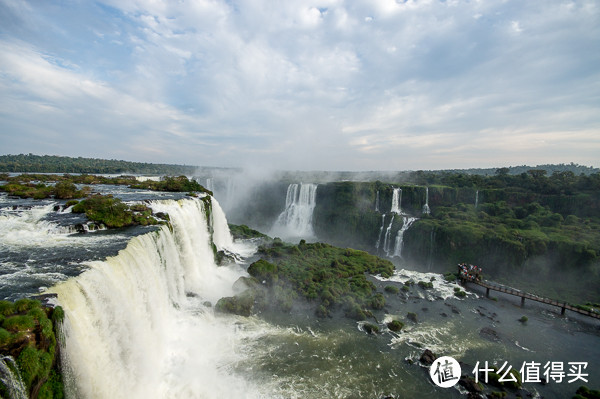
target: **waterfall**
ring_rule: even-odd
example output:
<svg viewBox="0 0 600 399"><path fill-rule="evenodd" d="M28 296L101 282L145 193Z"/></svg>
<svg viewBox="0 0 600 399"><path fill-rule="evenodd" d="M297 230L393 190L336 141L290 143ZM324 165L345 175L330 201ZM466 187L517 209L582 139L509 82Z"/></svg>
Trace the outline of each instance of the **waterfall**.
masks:
<svg viewBox="0 0 600 399"><path fill-rule="evenodd" d="M27 399L28 395L20 375L19 370L15 361L11 356L2 356L0 359L0 385L8 395L7 399Z"/></svg>
<svg viewBox="0 0 600 399"><path fill-rule="evenodd" d="M382 220L381 224L377 241L375 247L377 249L379 249L381 238L383 232L385 220L385 214L382 215Z"/></svg>
<svg viewBox="0 0 600 399"><path fill-rule="evenodd" d="M432 226L432 229L430 235L430 247L427 265L428 270L432 270L431 269L433 262L434 243L435 237L435 230Z"/></svg>
<svg viewBox="0 0 600 399"><path fill-rule="evenodd" d="M210 192L214 191L214 182L213 178L207 178L206 181L206 189L212 191Z"/></svg>
<svg viewBox="0 0 600 399"><path fill-rule="evenodd" d="M214 317L211 308L203 305L207 301L215 303L220 297L234 295L233 282L246 273L237 265L216 267L211 246L211 230L217 247L230 245L226 221L219 213L220 207L210 210L205 199L152 201L151 206L154 211L168 213L172 227L163 226L157 231L134 237L118 255L102 261L90 262L87 271L54 287L50 291L58 294L58 301L65 311L63 330L65 338L61 350L66 388L69 398L124 398L257 397L249 383L236 376L232 368L239 356L234 349L241 333L235 326L235 319L224 316Z"/></svg>
<svg viewBox="0 0 600 399"><path fill-rule="evenodd" d="M430 214L430 208L428 202L429 196L428 191L428 187L426 187L426 197L425 204L423 207L422 213L425 214Z"/></svg>
<svg viewBox="0 0 600 399"><path fill-rule="evenodd" d="M479 196L479 190L476 190L475 201L475 208L479 207L478 206Z"/></svg>
<svg viewBox="0 0 600 399"><path fill-rule="evenodd" d="M389 254L390 244L390 238L391 230L395 215L392 214L392 217L386 231L384 238L384 244L383 249L387 256Z"/></svg>
<svg viewBox="0 0 600 399"><path fill-rule="evenodd" d="M398 188L394 188L393 191L391 213L401 214L402 213L401 209L402 189Z"/></svg>
<svg viewBox="0 0 600 399"><path fill-rule="evenodd" d="M316 204L316 196L317 184L289 184L286 196L286 205L284 210L279 216L271 230L270 235L285 238L292 238L303 237L310 238L314 237L314 233L312 225L313 212Z"/></svg>
<svg viewBox="0 0 600 399"><path fill-rule="evenodd" d="M378 189L376 196L375 208L375 212L379 212L379 191Z"/></svg>
<svg viewBox="0 0 600 399"><path fill-rule="evenodd" d="M403 223L402 227L398 230L395 242L394 251L392 256L394 256L402 258L403 238L405 232L414 222L417 218L405 216L403 218Z"/></svg>

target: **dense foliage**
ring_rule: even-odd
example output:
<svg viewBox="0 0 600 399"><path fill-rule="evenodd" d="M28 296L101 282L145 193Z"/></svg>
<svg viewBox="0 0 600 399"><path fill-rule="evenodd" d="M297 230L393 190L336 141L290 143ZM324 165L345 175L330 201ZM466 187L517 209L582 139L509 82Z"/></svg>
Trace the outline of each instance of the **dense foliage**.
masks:
<svg viewBox="0 0 600 399"><path fill-rule="evenodd" d="M62 322L63 312L60 307L54 308L42 307L39 301L27 299L22 299L13 303L8 301L0 301L0 354L12 356L16 361L21 376L30 397L54 399L64 398L62 380L59 368L58 349L56 337L58 325ZM0 380L0 397L9 397L5 387Z"/></svg>
<svg viewBox="0 0 600 399"><path fill-rule="evenodd" d="M110 228L117 228L135 225L154 225L160 222L154 217L151 209L145 205L141 204L128 205L120 200L109 195L94 195L74 205L72 209L72 213L84 213L89 220L101 223Z"/></svg>
<svg viewBox="0 0 600 399"><path fill-rule="evenodd" d="M266 235L256 230L252 229L245 225L239 225L229 224L229 228L232 235L234 239L249 239L256 238L261 239L268 240L271 238Z"/></svg>
<svg viewBox="0 0 600 399"><path fill-rule="evenodd" d="M371 309L381 309L386 304L383 295L377 292L374 284L367 280L365 273L378 274L387 277L392 275L394 267L390 262L362 251L339 248L320 243L309 244L303 240L297 245L286 244L275 238L272 244L259 247L258 254L263 258L251 264L247 271L253 278L245 281L250 288L238 297L221 299L217 305L217 309L243 314L235 311L239 309L247 311L252 298L255 311L274 307L279 310L290 311L295 304L307 304L316 311L317 316L324 317L337 310L343 311L346 316L360 320L365 318Z"/></svg>
<svg viewBox="0 0 600 399"><path fill-rule="evenodd" d="M22 198L26 198L43 199L52 197L58 199L69 199L82 198L89 195L90 191L89 187L83 187L82 189L78 189L72 182L64 180L58 182L54 185L48 185L41 183L24 182L22 183L16 182L12 181L4 185L0 185L0 191L3 191L10 195Z"/></svg>
<svg viewBox="0 0 600 399"><path fill-rule="evenodd" d="M190 180L185 176L171 177L173 176L167 176L158 181L148 180L141 182L137 182L129 186L130 188L139 189L147 189L156 191L177 192L205 192L212 195L212 193L204 188L204 187L194 180Z"/></svg>
<svg viewBox="0 0 600 399"><path fill-rule="evenodd" d="M338 182L319 185L313 221L317 236L337 245L349 245L381 254L381 246L375 249L375 243L381 240L382 220L387 228L392 220L390 213L393 188L401 188L401 211L419 218L404 235L403 260L413 267L441 271L453 271L457 263L464 261L482 266L487 277L542 295L572 302L598 302L600 293L596 288L600 282L600 173L577 176L568 171L555 173L549 177L542 169L511 176L506 170L499 170L492 176L444 173L414 172L412 184ZM392 223L390 237L395 238L403 223L403 217L396 215ZM428 196L431 214L423 214L423 207Z"/></svg>
<svg viewBox="0 0 600 399"><path fill-rule="evenodd" d="M127 173L150 174L161 174L176 175L185 174L192 175L198 167L193 166L160 164L133 162L118 160L110 160L78 157L52 156L47 155L41 156L30 154L20 154L18 155L6 155L0 156L0 171L7 172L59 173L93 173L112 174Z"/></svg>
<svg viewBox="0 0 600 399"><path fill-rule="evenodd" d="M91 190L88 186L78 190L75 184L86 185L104 184L113 185L126 185L130 188L170 192L204 192L212 194L196 181L190 180L185 176L164 176L158 181L151 180L139 181L133 176L126 176L110 177L94 175L73 175L23 174L11 177L6 174L0 174L0 180L6 181L5 185L0 185L0 190L19 197L39 199L53 197L59 199L81 198L89 195Z"/></svg>

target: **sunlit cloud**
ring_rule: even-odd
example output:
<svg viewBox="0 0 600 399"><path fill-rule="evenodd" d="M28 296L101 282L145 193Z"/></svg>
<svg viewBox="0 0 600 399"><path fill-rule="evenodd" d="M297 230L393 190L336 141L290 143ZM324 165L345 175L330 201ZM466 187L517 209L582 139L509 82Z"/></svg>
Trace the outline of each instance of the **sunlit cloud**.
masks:
<svg viewBox="0 0 600 399"><path fill-rule="evenodd" d="M108 0L70 5L8 0L0 5L0 129L6 153L27 152L222 166L253 166L299 169L427 169L532 163L575 162L597 166L600 112L597 94L600 90L600 9L595 1L525 3L514 0L498 2L360 0L349 3L337 0L269 2Z"/></svg>

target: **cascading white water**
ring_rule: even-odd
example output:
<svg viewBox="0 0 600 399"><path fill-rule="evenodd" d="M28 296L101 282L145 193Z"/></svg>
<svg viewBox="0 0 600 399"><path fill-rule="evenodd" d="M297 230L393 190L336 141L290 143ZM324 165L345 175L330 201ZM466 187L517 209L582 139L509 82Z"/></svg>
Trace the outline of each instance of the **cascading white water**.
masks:
<svg viewBox="0 0 600 399"><path fill-rule="evenodd" d="M279 216L270 232L271 236L276 236L284 238L292 238L303 237L310 238L314 237L314 233L312 225L313 213L316 203L316 196L317 184L302 184L289 184L286 196L286 205L285 209Z"/></svg>
<svg viewBox="0 0 600 399"><path fill-rule="evenodd" d="M375 246L378 250L381 242L381 239L384 227L385 219L385 214L382 215L382 220L376 245Z"/></svg>
<svg viewBox="0 0 600 399"><path fill-rule="evenodd" d="M379 189L376 194L375 211L375 212L379 212Z"/></svg>
<svg viewBox="0 0 600 399"><path fill-rule="evenodd" d="M0 383L7 391L9 399L27 399L28 397L26 390L20 375L19 370L14 359L10 356L2 356L0 359Z"/></svg>
<svg viewBox="0 0 600 399"><path fill-rule="evenodd" d="M398 230L395 242L394 251L392 256L398 257L402 258L403 238L405 231L418 219L413 217L403 216L403 223L402 227Z"/></svg>
<svg viewBox="0 0 600 399"><path fill-rule="evenodd" d="M86 244L71 235L82 230L86 231L90 231L88 224L81 224L77 227L73 225L66 226L62 226L46 219L53 211L57 203L52 203L44 205L31 207L30 209L19 209L15 211L3 211L0 215L0 250L5 250L14 247L31 247L38 248L59 247L80 246ZM106 237L94 237L93 241L106 241ZM96 225L95 230L100 228ZM67 211L63 209L62 213Z"/></svg>
<svg viewBox="0 0 600 399"><path fill-rule="evenodd" d="M428 187L426 187L426 197L425 204L423 207L422 213L425 214L430 214L430 208L428 203L429 195Z"/></svg>
<svg viewBox="0 0 600 399"><path fill-rule="evenodd" d="M476 190L475 201L475 208L479 207L478 206L479 198L479 190Z"/></svg>
<svg viewBox="0 0 600 399"><path fill-rule="evenodd" d="M232 317L214 317L211 308L202 305L206 301L214 302L220 297L234 295L232 283L246 273L238 265L216 267L211 246L209 224L202 199L177 200L157 201L151 203L152 210L169 214L173 229L164 226L158 231L133 238L125 249L116 256L89 264L90 269L77 277L53 287L50 291L58 294L58 300L65 310L63 360L67 389L71 398L191 398L256 397L254 388L230 369L240 355L235 350L240 338ZM232 242L226 237L227 221L219 216L213 210L211 223L218 247Z"/></svg>
<svg viewBox="0 0 600 399"><path fill-rule="evenodd" d="M394 188L393 191L391 210L391 213L402 214L401 207L402 189L398 188Z"/></svg>
<svg viewBox="0 0 600 399"><path fill-rule="evenodd" d="M213 178L207 178L206 181L206 189L211 190L209 191L214 191L214 182Z"/></svg>
<svg viewBox="0 0 600 399"><path fill-rule="evenodd" d="M384 244L383 249L387 256L389 254L390 246L390 240L391 230L393 223L395 214L394 216L392 213L392 217L386 231L384 238Z"/></svg>
<svg viewBox="0 0 600 399"><path fill-rule="evenodd" d="M69 239L62 240L62 236L71 232L68 229L43 219L53 211L55 204L51 203L43 206L37 206L16 212L6 212L0 215L0 242L6 245L18 245L45 246L56 244Z"/></svg>

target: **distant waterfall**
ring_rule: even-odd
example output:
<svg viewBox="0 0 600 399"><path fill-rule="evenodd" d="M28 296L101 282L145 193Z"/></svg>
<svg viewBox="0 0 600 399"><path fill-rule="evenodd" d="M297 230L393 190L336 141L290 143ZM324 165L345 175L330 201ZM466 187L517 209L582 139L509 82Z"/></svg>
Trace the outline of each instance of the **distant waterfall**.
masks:
<svg viewBox="0 0 600 399"><path fill-rule="evenodd" d="M375 208L375 212L379 212L379 191L378 189L376 196Z"/></svg>
<svg viewBox="0 0 600 399"><path fill-rule="evenodd" d="M390 240L391 230L393 223L395 214L394 216L392 213L392 217L386 231L384 238L384 242L383 249L387 256L388 255L390 250Z"/></svg>
<svg viewBox="0 0 600 399"><path fill-rule="evenodd" d="M478 206L479 198L479 190L476 191L475 200L475 208L479 207Z"/></svg>
<svg viewBox="0 0 600 399"><path fill-rule="evenodd" d="M402 258L403 238L405 232L414 222L417 218L405 216L403 218L403 225L398 231L395 242L394 251L392 256L398 257Z"/></svg>
<svg viewBox="0 0 600 399"><path fill-rule="evenodd" d="M428 202L429 196L428 191L428 187L426 187L426 197L425 204L423 207L422 213L425 214L430 214L430 208Z"/></svg>
<svg viewBox="0 0 600 399"><path fill-rule="evenodd" d="M213 178L207 178L206 181L206 186L205 188L211 191L214 191L214 182Z"/></svg>
<svg viewBox="0 0 600 399"><path fill-rule="evenodd" d="M20 375L18 367L14 359L10 356L0 357L0 387L4 387L8 395L8 399L27 399L28 395Z"/></svg>
<svg viewBox="0 0 600 399"><path fill-rule="evenodd" d="M287 189L285 210L279 216L270 232L271 236L278 236L283 238L314 237L314 231L312 225L313 212L316 204L316 196L317 184L302 184L290 184Z"/></svg>
<svg viewBox="0 0 600 399"><path fill-rule="evenodd" d="M394 188L393 191L391 210L391 213L401 214L402 213L401 209L402 189L398 188Z"/></svg>
<svg viewBox="0 0 600 399"><path fill-rule="evenodd" d="M64 331L65 341L61 351L68 398L129 398L258 397L249 383L236 375L231 366L240 356L234 349L242 333L234 327L234 319L214 316L211 309L203 305L204 301L216 302L219 298L235 294L231 284L246 273L238 265L216 267L211 246L211 225L217 246L229 244L226 220L206 209L207 204L202 199L155 201L151 203L152 210L169 214L172 229L164 225L157 231L133 238L119 254L104 261L90 262L88 271L49 290L58 294L58 301L65 311ZM208 221L207 212L212 216Z"/></svg>
<svg viewBox="0 0 600 399"><path fill-rule="evenodd" d="M381 224L377 241L375 247L377 249L379 249L381 241L381 239L384 227L385 219L386 214L383 214Z"/></svg>

